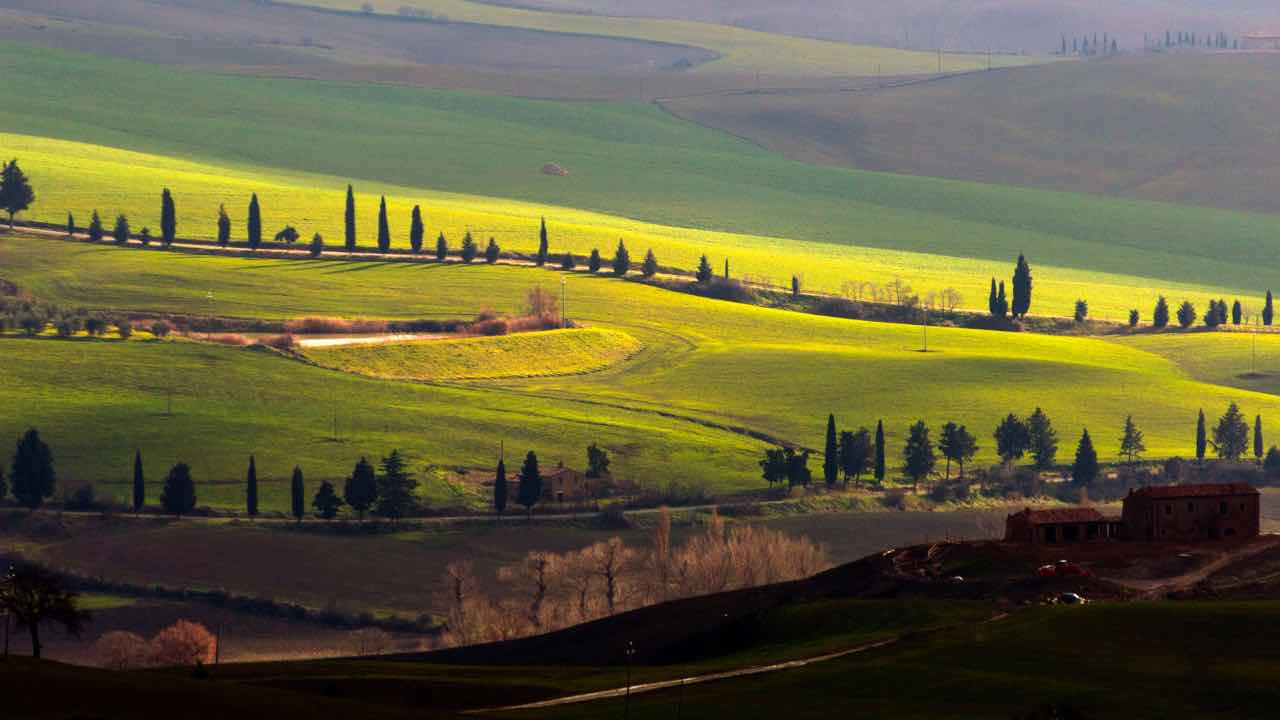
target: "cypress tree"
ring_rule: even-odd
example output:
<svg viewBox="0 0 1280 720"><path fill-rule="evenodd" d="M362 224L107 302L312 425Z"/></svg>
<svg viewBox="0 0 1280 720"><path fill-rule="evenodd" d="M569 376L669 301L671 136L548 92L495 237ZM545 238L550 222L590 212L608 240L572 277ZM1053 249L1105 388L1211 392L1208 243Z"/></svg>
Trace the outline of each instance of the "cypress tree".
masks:
<svg viewBox="0 0 1280 720"><path fill-rule="evenodd" d="M73 216L71 212L68 212L67 219L67 233L68 237L74 236L76 229L75 221Z"/></svg>
<svg viewBox="0 0 1280 720"><path fill-rule="evenodd" d="M258 484L255 457L251 455L247 474L246 487L246 506L247 514L251 517L256 517L258 514Z"/></svg>
<svg viewBox="0 0 1280 720"><path fill-rule="evenodd" d="M1077 448L1072 469L1072 478L1074 483L1078 485L1087 485L1097 480L1099 469L1097 455L1086 427L1083 433Z"/></svg>
<svg viewBox="0 0 1280 720"><path fill-rule="evenodd" d="M1268 289L1266 296L1264 307L1262 313L1262 321L1265 326L1271 326L1274 318L1274 309L1272 292Z"/></svg>
<svg viewBox="0 0 1280 720"><path fill-rule="evenodd" d="M4 164L0 173L0 208L4 209L9 215L10 229L14 228L14 217L17 213L27 210L35 199L35 194L28 180L18 165L18 161L16 159Z"/></svg>
<svg viewBox="0 0 1280 720"><path fill-rule="evenodd" d="M88 236L91 242L99 242L103 239L105 232L100 216L95 208L91 217L91 221L88 227Z"/></svg>
<svg viewBox="0 0 1280 720"><path fill-rule="evenodd" d="M291 480L291 505L292 515L300 525L305 513L304 476L299 466L295 466Z"/></svg>
<svg viewBox="0 0 1280 720"><path fill-rule="evenodd" d="M113 233L113 237L116 243L121 244L127 243L131 233L130 226L127 217L123 214L118 215Z"/></svg>
<svg viewBox="0 0 1280 720"><path fill-rule="evenodd" d="M649 249L642 264L642 275L647 278L653 277L656 273L658 269L658 263L652 249Z"/></svg>
<svg viewBox="0 0 1280 720"><path fill-rule="evenodd" d="M620 277L625 276L630 269L631 263L629 253L626 248L624 243L620 238L613 261L613 271L616 276Z"/></svg>
<svg viewBox="0 0 1280 720"><path fill-rule="evenodd" d="M448 254L448 243L442 231L438 237L436 245L436 260L441 263L446 262Z"/></svg>
<svg viewBox="0 0 1280 720"><path fill-rule="evenodd" d="M466 263L472 263L478 254L478 248L470 232L471 231L467 231L462 242L461 251L462 260Z"/></svg>
<svg viewBox="0 0 1280 720"><path fill-rule="evenodd" d="M729 260L727 257L724 262L723 279L727 280L730 279L730 269Z"/></svg>
<svg viewBox="0 0 1280 720"><path fill-rule="evenodd" d="M338 495L332 483L325 481L321 485L312 501L312 505L316 512L317 516L327 521L335 518L344 502Z"/></svg>
<svg viewBox="0 0 1280 720"><path fill-rule="evenodd" d="M506 509L508 498L508 489L504 458L500 458L495 474L493 503L496 512L500 517Z"/></svg>
<svg viewBox="0 0 1280 720"><path fill-rule="evenodd" d="M145 504L145 484L142 460L140 450L136 450L133 475L132 498L132 506L136 514L141 511Z"/></svg>
<svg viewBox="0 0 1280 720"><path fill-rule="evenodd" d="M419 206L415 205L411 214L410 245L412 253L417 254L421 252L423 245L425 231Z"/></svg>
<svg viewBox="0 0 1280 720"><path fill-rule="evenodd" d="M793 275L791 279L791 290L793 298L798 299L800 295L801 283L798 275Z"/></svg>
<svg viewBox="0 0 1280 720"><path fill-rule="evenodd" d="M347 190L345 211L344 216L345 246L348 253L353 252L356 248L357 241L356 234L356 214L354 194L352 186L349 184Z"/></svg>
<svg viewBox="0 0 1280 720"><path fill-rule="evenodd" d="M197 500L194 482L188 465L181 462L172 467L165 479L160 500L164 511L179 517L192 511L195 507Z"/></svg>
<svg viewBox="0 0 1280 720"><path fill-rule="evenodd" d="M602 259L598 248L593 248L588 261L588 268L590 273L596 273L601 269L602 263Z"/></svg>
<svg viewBox="0 0 1280 720"><path fill-rule="evenodd" d="M500 248L493 237L491 237L485 251L485 259L488 264L495 264L500 257Z"/></svg>
<svg viewBox="0 0 1280 720"><path fill-rule="evenodd" d="M1029 441L1029 450L1035 462L1035 469L1044 470L1052 467L1056 459L1058 444L1056 432L1053 428L1050 419L1038 406L1027 420L1027 428Z"/></svg>
<svg viewBox="0 0 1280 720"><path fill-rule="evenodd" d="M1165 297L1161 294L1158 298L1153 314L1153 326L1159 329L1167 328L1170 318L1170 313L1168 303Z"/></svg>
<svg viewBox="0 0 1280 720"><path fill-rule="evenodd" d="M883 482L886 475L885 438L882 420L878 421L875 437L875 449L874 476L878 484Z"/></svg>
<svg viewBox="0 0 1280 720"><path fill-rule="evenodd" d="M256 193L252 194L248 212L247 231L248 246L255 251L261 244L262 232L262 225L259 202Z"/></svg>
<svg viewBox="0 0 1280 720"><path fill-rule="evenodd" d="M1005 284L1002 280L998 285L997 306L997 317L1004 318L1008 315L1009 309L1009 304L1006 293Z"/></svg>
<svg viewBox="0 0 1280 720"><path fill-rule="evenodd" d="M549 251L548 234L544 216L541 220L539 235L539 244L538 253L536 259L536 264L541 267L546 263Z"/></svg>
<svg viewBox="0 0 1280 720"><path fill-rule="evenodd" d="M375 510L381 516L397 520L412 512L416 504L416 492L418 483L415 477L407 468L407 463L397 449L393 450L389 456L383 458L381 462L381 470L377 478L378 497Z"/></svg>
<svg viewBox="0 0 1280 720"><path fill-rule="evenodd" d="M217 221L217 241L220 246L225 247L229 245L231 232L231 221L227 213L224 205L220 205Z"/></svg>
<svg viewBox="0 0 1280 720"><path fill-rule="evenodd" d="M1013 295L1012 312L1015 317L1025 317L1031 306L1032 282L1031 270L1024 256L1020 253L1013 278Z"/></svg>
<svg viewBox="0 0 1280 720"><path fill-rule="evenodd" d="M998 307L997 282L994 276L991 280L988 304L989 314L994 317L999 317Z"/></svg>
<svg viewBox="0 0 1280 720"><path fill-rule="evenodd" d="M572 252L567 252L562 256L561 269L567 271L573 271L576 267L576 260Z"/></svg>
<svg viewBox="0 0 1280 720"><path fill-rule="evenodd" d="M826 434L826 440L824 450L824 460L823 465L824 479L828 487L834 487L839 480L839 474L840 468L838 439L834 415L829 413Z"/></svg>
<svg viewBox="0 0 1280 720"><path fill-rule="evenodd" d="M356 510L362 522L365 514L377 499L378 490L376 477L373 467L363 456L355 466L352 474L347 480L344 489L344 497L346 504Z"/></svg>
<svg viewBox="0 0 1280 720"><path fill-rule="evenodd" d="M522 467L519 479L519 484L517 492L517 502L526 508L530 521L533 508L541 498L542 492L542 483L537 456L533 451L529 451Z"/></svg>
<svg viewBox="0 0 1280 720"><path fill-rule="evenodd" d="M176 238L176 210L173 198L169 189L165 188L162 192L161 233L162 244L166 247L170 246Z"/></svg>
<svg viewBox="0 0 1280 720"><path fill-rule="evenodd" d="M936 457L933 444L930 439L928 427L923 420L919 420L910 429L909 436L903 451L903 469L905 474L913 480L913 493L918 492L918 482L932 473L936 465Z"/></svg>
<svg viewBox="0 0 1280 720"><path fill-rule="evenodd" d="M382 196L380 206L378 220L378 236L377 241L379 252L386 253L390 248L390 244L391 240L386 207L385 196Z"/></svg>
<svg viewBox="0 0 1280 720"><path fill-rule="evenodd" d="M1241 325L1243 318L1243 310L1241 302L1237 299L1233 303L1231 311L1232 325Z"/></svg>
<svg viewBox="0 0 1280 720"><path fill-rule="evenodd" d="M1206 453L1207 445L1207 437L1205 416L1203 410L1200 410L1198 417L1196 432L1196 444L1195 448L1197 461L1203 462Z"/></svg>
<svg viewBox="0 0 1280 720"><path fill-rule="evenodd" d="M696 275L697 282L701 284L706 284L710 282L713 276L713 271L706 255L702 254L700 260Z"/></svg>
<svg viewBox="0 0 1280 720"><path fill-rule="evenodd" d="M1257 415L1255 419L1253 445L1255 458L1260 462L1265 452L1264 448L1262 426L1261 416Z"/></svg>
<svg viewBox="0 0 1280 720"><path fill-rule="evenodd" d="M56 477L51 450L47 444L41 440L39 433L35 428L31 428L20 438L13 458L10 475L11 490L15 498L24 506L33 510L39 507L45 499L53 496L56 485Z"/></svg>
<svg viewBox="0 0 1280 720"><path fill-rule="evenodd" d="M324 250L324 240L322 235L318 232L314 234L309 247L309 252L312 257L320 258Z"/></svg>

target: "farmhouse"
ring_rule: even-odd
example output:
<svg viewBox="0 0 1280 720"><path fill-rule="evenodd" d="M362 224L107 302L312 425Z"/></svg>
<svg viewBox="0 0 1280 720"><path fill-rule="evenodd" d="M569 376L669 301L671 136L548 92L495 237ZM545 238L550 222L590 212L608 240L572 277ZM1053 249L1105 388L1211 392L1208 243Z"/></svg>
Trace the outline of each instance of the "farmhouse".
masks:
<svg viewBox="0 0 1280 720"><path fill-rule="evenodd" d="M1256 537L1260 531L1260 494L1246 483L1176 486L1149 486L1133 491L1125 498L1123 512L1124 537L1131 540L1148 541L1189 541Z"/></svg>
<svg viewBox="0 0 1280 720"><path fill-rule="evenodd" d="M1245 34L1242 38L1242 49L1249 50L1280 50L1280 34L1260 33Z"/></svg>
<svg viewBox="0 0 1280 720"><path fill-rule="evenodd" d="M599 480L593 480L584 473L568 468L561 461L555 470L543 474L543 500L559 502L584 500L594 496L599 490Z"/></svg>
<svg viewBox="0 0 1280 720"><path fill-rule="evenodd" d="M1106 517L1093 508L1076 508L1033 510L1029 508L1007 517L1005 541L1033 544L1052 544L1102 541L1118 537L1121 523L1116 519Z"/></svg>

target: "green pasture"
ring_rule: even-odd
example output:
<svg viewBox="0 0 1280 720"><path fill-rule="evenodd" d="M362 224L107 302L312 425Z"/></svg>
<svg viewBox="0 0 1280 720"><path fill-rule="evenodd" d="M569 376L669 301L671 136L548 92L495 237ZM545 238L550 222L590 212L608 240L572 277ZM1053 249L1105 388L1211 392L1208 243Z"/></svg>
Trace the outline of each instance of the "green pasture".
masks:
<svg viewBox="0 0 1280 720"><path fill-rule="evenodd" d="M340 236L342 190L352 180L361 192L361 218L371 218L376 195L395 195L393 229L402 248L408 206L423 202L431 237L443 229L455 246L466 229L511 248L532 248L534 216L548 215L555 228L552 248L610 252L618 237L664 252L664 262L688 266L702 250L732 261L734 275L755 274L783 283L798 273L809 287L836 290L846 279L887 284L896 274L922 292L955 285L972 306L981 306L990 276L1004 276L1020 251L1031 257L1044 291L1036 311L1065 315L1076 297L1089 298L1096 314L1119 318L1133 305L1145 310L1160 290L1176 297L1197 289L1222 288L1224 294L1256 295L1280 282L1271 262L1275 245L1272 217L805 165L715 131L684 123L650 105L533 101L396 87L210 75L15 45L0 45L0 74L24 101L0 108L0 153L26 157L24 167L44 184L32 216L60 223L69 209L83 222L95 207L110 217L122 209L152 228L158 190L168 185L178 197L180 232L208 236L218 202L225 202L240 227L249 191L261 192L268 232L291 222L305 234L321 230L331 243ZM604 213L683 230L662 230L562 208ZM52 146L20 135L77 141L85 147ZM548 177L540 169L549 161L567 168L569 177ZM171 113L171 97L188 97L181 114ZM650 235L679 235L681 243L660 243ZM362 219L364 243L372 240L372 220ZM148 154L108 156L105 147Z"/></svg>
<svg viewBox="0 0 1280 720"><path fill-rule="evenodd" d="M1194 378L1206 382L1272 394L1280 394L1280 337L1268 328L1246 327L1238 331L1226 332L1206 332L1200 331L1176 334L1143 334L1117 339L1119 343L1164 357L1172 361Z"/></svg>

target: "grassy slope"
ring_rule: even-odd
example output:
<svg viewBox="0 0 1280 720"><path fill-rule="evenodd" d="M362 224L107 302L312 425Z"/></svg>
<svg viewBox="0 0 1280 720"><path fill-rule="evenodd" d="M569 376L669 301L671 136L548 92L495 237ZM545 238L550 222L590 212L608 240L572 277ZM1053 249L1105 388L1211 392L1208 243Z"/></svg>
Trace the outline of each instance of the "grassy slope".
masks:
<svg viewBox="0 0 1280 720"><path fill-rule="evenodd" d="M0 109L0 128L242 166L249 162L303 172L377 179L388 186L445 188L455 192L515 198L614 213L669 225L737 231L841 245L937 254L933 263L902 263L909 281L951 264L947 256L1007 262L1023 250L1039 265L1159 277L1168 282L1201 283L1258 291L1280 280L1268 263L1274 247L1271 218L808 166L786 160L723 135L678 122L649 106L537 102L398 88L210 76L150 68L145 65L14 46L0 46L0 75L25 101ZM143 186L122 174L109 183L121 192L156 193L149 178ZM338 215L338 202L312 214L287 218L306 226ZM812 260L799 268L775 261L771 275L793 272L823 274ZM547 178L538 171L546 161L559 162L572 172L569 178ZM190 98L180 116L168 111L173 96ZM99 187L92 205L108 205L112 196ZM60 220L64 207L47 207L40 212ZM887 271L897 258L885 257L876 271ZM252 132L244 132L244 118L253 117ZM871 278L882 283L892 278L886 272ZM183 198L185 188L166 181Z"/></svg>
<svg viewBox="0 0 1280 720"><path fill-rule="evenodd" d="M1123 344L1168 358L1190 375L1205 382L1280 395L1280 335L1267 332L1219 332L1178 335L1139 335L1116 341Z"/></svg>
<svg viewBox="0 0 1280 720"><path fill-rule="evenodd" d="M1267 54L1128 57L1081 63L1062 63L966 77L876 93L778 94L693 97L668 103L679 115L747 137L800 160L883 171L898 172L1268 212L1280 210L1273 188L1278 180L1272 119L1280 108L1280 94L1269 80L1280 68L1280 58Z"/></svg>
<svg viewBox="0 0 1280 720"><path fill-rule="evenodd" d="M282 478L297 461L315 478L339 476L357 455L382 453L396 445L414 450L418 462L488 467L497 442L574 462L591 441L616 453L620 470L649 484L696 477L722 490L757 486L759 443L725 431L638 411L659 411L759 431L811 446L820 446L822 415L834 411L844 426L870 425L883 416L892 448L900 446L906 426L923 416L933 427L949 420L967 423L980 438L982 462L993 459L989 430L1004 413L1043 406L1058 425L1065 459L1082 425L1092 429L1104 459L1113 451L1108 438L1131 412L1143 427L1152 456L1186 454L1195 411L1238 400L1247 412L1280 418L1280 399L1193 382L1170 361L1107 341L936 328L930 332L930 354L917 353L920 328L839 320L711 301L610 279L574 274L568 282L570 317L627 333L646 346L636 358L593 376L521 380L469 388L435 387L365 380L242 349L175 344L5 339L2 400L15 410L0 425L2 436L36 423L51 435L67 478L126 478L135 443L161 468L186 447L200 477L238 482L246 453L257 450L265 474ZM283 294L297 315L354 307L370 315L460 315L486 305L512 312L534 284L554 285L560 273L525 268L296 261L287 263L170 254L44 241L41 256L73 258L58 271L26 275L6 260L6 275L51 300L76 305L203 310L205 287L224 297L223 283L233 283L235 314L279 314ZM336 397L345 444L327 442ZM162 415L169 386L177 387L174 418ZM278 508L284 487L265 502Z"/></svg>
<svg viewBox="0 0 1280 720"><path fill-rule="evenodd" d="M770 34L720 25L684 21L568 15L454 0L373 0L370 4L381 13L395 14L403 6L421 8L454 20L533 29L639 39L696 46L712 50L723 56L721 60L696 68L693 72L760 72L775 75L865 76L875 74L878 65L885 73L904 74L937 72L937 58L933 53L853 45ZM951 72L986 67L986 56L946 56L944 70ZM353 11L365 5L364 0L302 0L301 4ZM1036 60L1020 57L996 57L995 64L1022 64Z"/></svg>
<svg viewBox="0 0 1280 720"><path fill-rule="evenodd" d="M1267 717L1273 710L1276 660L1273 652L1276 603L1234 604L1134 603L1072 608L1043 608L1024 611L1002 622L920 638L891 649L788 672L687 688L679 700L675 690L632 698L631 718L669 718L678 702L685 718L718 718L731 709L736 718L770 718L782 713L798 718L816 718L849 713L886 718L958 718L1023 716L1053 708L1091 718L1171 717ZM589 718L621 714L621 700L526 713L517 717Z"/></svg>
<svg viewBox="0 0 1280 720"><path fill-rule="evenodd" d="M487 337L447 340L429 340L379 345L365 345L304 349L305 357L323 366L383 379L420 380L475 380L579 374L598 371L622 361L641 350L641 345L626 333L596 328L518 334L504 337Z"/></svg>

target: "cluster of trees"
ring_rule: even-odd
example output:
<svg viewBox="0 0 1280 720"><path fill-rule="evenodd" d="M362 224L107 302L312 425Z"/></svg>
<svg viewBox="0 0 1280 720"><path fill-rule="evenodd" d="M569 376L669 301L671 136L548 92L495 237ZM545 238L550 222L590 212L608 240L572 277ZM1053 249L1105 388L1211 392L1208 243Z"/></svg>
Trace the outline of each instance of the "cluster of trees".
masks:
<svg viewBox="0 0 1280 720"><path fill-rule="evenodd" d="M865 299L871 302L891 304L909 308L923 306L931 309L936 308L952 312L963 304L963 295L956 288L948 287L940 291L930 291L923 298L913 290L912 286L899 277L894 277L892 281L882 284L869 281L850 280L843 282L840 288L840 295L847 299L859 302Z"/></svg>
<svg viewBox="0 0 1280 720"><path fill-rule="evenodd" d="M133 325L126 317L91 311L82 308L70 309L47 303L42 303L26 299L0 296L0 332L15 330L32 337L40 334L52 325L59 337L70 337L81 331L95 337L100 337L113 327L122 339L128 339L133 333Z"/></svg>
<svg viewBox="0 0 1280 720"><path fill-rule="evenodd" d="M542 499L544 480L539 467L539 461L535 452L531 450L526 455L517 477L514 500L516 504L524 507L527 515L531 517L533 509ZM503 515L511 500L509 482L505 464L505 458L500 458L495 473L493 488L493 507L498 515ZM586 478L599 479L609 476L611 460L606 450L594 443L586 449L587 467Z"/></svg>
<svg viewBox="0 0 1280 720"><path fill-rule="evenodd" d="M551 631L655 603L808 577L831 566L824 549L808 541L754 525L727 527L719 516L713 514L704 529L678 548L673 545L670 513L663 507L647 547L631 547L617 537L568 553L531 552L519 562L501 569L498 576L506 590L501 601L483 595L471 562L451 563L442 579L442 603L447 609L446 644L464 645L508 639Z"/></svg>
<svg viewBox="0 0 1280 720"><path fill-rule="evenodd" d="M1015 319L1025 317L1031 307L1033 283L1030 265L1020 253L1012 280L1012 300L1008 297L1004 281L997 282L996 277L991 279L988 307L988 311L991 316L1002 319L1011 316Z"/></svg>
<svg viewBox="0 0 1280 720"><path fill-rule="evenodd" d="M1178 308L1175 315L1178 325L1183 329L1188 329L1200 320L1205 327L1213 328L1230 323L1237 326L1247 323L1251 317L1239 299L1235 299L1229 307L1225 299L1211 300L1208 307L1203 314L1199 313L1195 305L1188 300L1184 300ZM1170 323L1170 306L1168 301L1162 294L1158 298L1152 314L1152 325L1159 329L1167 328ZM1258 318L1264 326L1271 326L1275 318L1275 313L1272 292L1267 290L1263 308ZM1139 323L1139 311L1134 309L1129 312L1129 326L1136 327Z"/></svg>
<svg viewBox="0 0 1280 720"><path fill-rule="evenodd" d="M1155 45L1165 48L1186 47L1200 47L1214 49L1240 49L1239 38L1232 39L1224 32L1208 32L1201 34L1183 31L1174 31L1167 29L1164 33L1164 39L1162 44L1151 42L1151 38L1148 34L1146 38L1148 47Z"/></svg>
<svg viewBox="0 0 1280 720"><path fill-rule="evenodd" d="M1104 32L1100 39L1097 33L1087 34L1077 37L1073 36L1068 46L1068 39L1065 33L1062 37L1058 54L1064 56L1069 54L1084 57L1119 54L1120 50L1117 39Z"/></svg>
<svg viewBox="0 0 1280 720"><path fill-rule="evenodd" d="M1196 457L1198 461L1203 461L1210 446L1219 459L1231 462L1237 462L1249 452L1251 446L1255 460L1261 462L1264 457L1264 440L1261 415L1255 416L1251 439L1249 425L1236 403L1232 402L1214 426L1211 432L1207 429L1204 411L1199 412L1196 431ZM1266 453L1267 457L1273 452L1280 454L1274 446Z"/></svg>
<svg viewBox="0 0 1280 720"><path fill-rule="evenodd" d="M98 665L113 670L127 670L154 667L191 667L214 664L217 654L217 638L202 624L187 620L180 620L161 630L149 639L128 631L114 631L103 634L93 645L93 654Z"/></svg>

